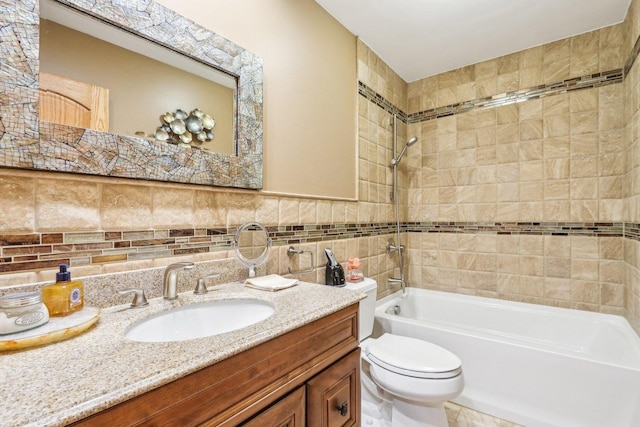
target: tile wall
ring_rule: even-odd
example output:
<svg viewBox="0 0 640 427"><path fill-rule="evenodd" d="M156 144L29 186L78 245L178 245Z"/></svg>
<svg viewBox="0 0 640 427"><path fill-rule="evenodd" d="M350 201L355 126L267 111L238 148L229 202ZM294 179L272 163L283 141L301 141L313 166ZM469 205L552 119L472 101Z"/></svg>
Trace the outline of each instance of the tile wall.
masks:
<svg viewBox="0 0 640 427"><path fill-rule="evenodd" d="M409 280L434 289L626 315L638 331L637 226L637 145L630 142L633 131L626 97L637 66L627 60L634 57L631 40L636 41L637 2L633 2L627 22L438 75L408 84L408 134L420 136L422 152L409 158L408 221L419 225L415 233L409 233Z"/></svg>
<svg viewBox="0 0 640 427"><path fill-rule="evenodd" d="M179 260L233 259L228 242L239 224L256 220L268 227L276 243L266 272L286 274L288 269L307 268L306 260L287 257L287 246L313 251L316 269L301 279L323 282L324 247L331 246L341 262L354 255L364 259L364 273L377 279L382 297L395 289L388 289L385 279L394 274L395 261L384 254L385 243L392 234L395 212L389 198L391 183L392 114L397 113L399 145L415 134L421 141L411 148L400 167L400 212L409 259L408 278L413 285L459 292L627 315L639 332L640 304L638 149L639 67L633 66L623 83L621 75L638 34L637 0L633 1L626 23L407 84L364 44L358 40L358 151L359 201L267 195L257 192L218 189L197 186L0 169L0 287L52 279L56 263L70 261L76 277L160 266ZM562 92L574 84L593 87L551 95L540 92L526 101L514 92L538 90ZM490 108L467 102L498 99Z"/></svg>
<svg viewBox="0 0 640 427"><path fill-rule="evenodd" d="M627 64L629 68L627 77L624 83L625 127L624 171L623 190L623 195L625 199L625 219L627 222L626 237L624 241L625 281L627 288L625 303L627 317L636 331L640 331L640 141L639 137L640 121L640 66L637 60L633 65ZM632 0L626 22L627 28L625 43L625 49L633 55L640 47L637 41L640 36L640 2Z"/></svg>
<svg viewBox="0 0 640 427"><path fill-rule="evenodd" d="M287 257L286 250L289 246L314 251L314 266L323 266L325 262L323 249L331 246L342 263L350 256L359 256L364 260L364 272L384 284L393 267L393 262L384 256L384 242L393 225L384 221L385 208L379 209L379 203L366 201L358 202L262 195L251 191L224 190L206 187L49 173L0 169L0 193L4 202L0 214L0 248L2 252L0 267L0 288L27 283L52 280L59 262L70 262L75 277L95 275L163 266L176 261L204 261L236 258L231 249L231 242L238 225L255 220L265 225L274 241L274 248L270 256L267 273L287 274L289 270L307 269L310 265L310 258ZM315 282L324 282L324 268L316 268L311 274L302 275L302 279Z"/></svg>

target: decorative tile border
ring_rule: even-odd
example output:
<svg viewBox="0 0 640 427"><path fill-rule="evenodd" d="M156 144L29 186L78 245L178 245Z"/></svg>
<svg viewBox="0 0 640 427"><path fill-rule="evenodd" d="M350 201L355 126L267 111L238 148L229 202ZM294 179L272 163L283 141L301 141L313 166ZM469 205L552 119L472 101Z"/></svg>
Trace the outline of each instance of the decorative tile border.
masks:
<svg viewBox="0 0 640 427"><path fill-rule="evenodd" d="M97 232L41 233L18 235L0 235L0 273L6 273L54 268L62 262L75 266L129 261L222 251L231 249L236 227L224 228ZM611 222L593 223L565 222L498 222L494 223L450 222L410 222L401 224L401 231L413 233L458 233L471 234L623 237L640 241L640 224ZM266 227L275 246L325 242L347 239L372 237L392 234L396 231L395 222L377 223L311 224Z"/></svg>
<svg viewBox="0 0 640 427"><path fill-rule="evenodd" d="M449 222L424 222L420 223L405 223L404 228L406 232L449 233L482 234L515 235L531 235L609 237L622 237L624 232L624 223L605 222L599 223L564 222L499 222L495 223Z"/></svg>
<svg viewBox="0 0 640 427"><path fill-rule="evenodd" d="M572 91L584 89L590 89L622 82L624 77L624 69L617 69L605 72L593 74L565 80L561 82L547 84L472 100L409 114L408 119L409 124L417 123L467 112L476 109L504 106L509 104L562 94Z"/></svg>
<svg viewBox="0 0 640 427"><path fill-rule="evenodd" d="M466 101L409 114L402 111L363 83L359 81L359 94L391 114L397 114L399 119L408 124L413 124L464 113L477 109L495 107L562 94L573 91L585 89L590 89L623 82L625 75L624 69L617 69L608 71L569 79L559 82L531 87L524 89Z"/></svg>
<svg viewBox="0 0 640 427"><path fill-rule="evenodd" d="M624 71L625 77L628 75L631 68L635 62L637 58L640 53L640 35L636 40L633 47L629 57L626 63L625 64Z"/></svg>
<svg viewBox="0 0 640 427"><path fill-rule="evenodd" d="M624 233L624 237L629 239L639 241L640 243L640 223L625 223Z"/></svg>
<svg viewBox="0 0 640 427"><path fill-rule="evenodd" d="M464 113L476 109L495 107L556 95L578 90L595 88L623 82L640 53L640 35L636 41L624 68L616 69L564 80L560 82L551 83L475 99L408 114L400 109L378 93L359 80L358 90L359 94L389 113L394 114L407 125Z"/></svg>
<svg viewBox="0 0 640 427"><path fill-rule="evenodd" d="M391 114L396 114L399 119L406 124L407 122L407 114L392 103L362 82L358 80L358 93L365 98L371 102L377 105L385 111Z"/></svg>

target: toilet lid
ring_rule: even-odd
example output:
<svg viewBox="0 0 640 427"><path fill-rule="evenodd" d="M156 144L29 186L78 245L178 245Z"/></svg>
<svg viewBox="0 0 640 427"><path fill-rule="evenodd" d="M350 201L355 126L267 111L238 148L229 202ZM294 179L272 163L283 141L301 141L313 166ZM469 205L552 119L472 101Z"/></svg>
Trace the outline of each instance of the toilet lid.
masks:
<svg viewBox="0 0 640 427"><path fill-rule="evenodd" d="M384 334L380 338L373 340L367 347L365 351L370 360L377 365L390 371L403 375L420 378L442 379L455 377L461 373L461 361L457 356L445 349L429 342L414 338L389 334Z"/></svg>

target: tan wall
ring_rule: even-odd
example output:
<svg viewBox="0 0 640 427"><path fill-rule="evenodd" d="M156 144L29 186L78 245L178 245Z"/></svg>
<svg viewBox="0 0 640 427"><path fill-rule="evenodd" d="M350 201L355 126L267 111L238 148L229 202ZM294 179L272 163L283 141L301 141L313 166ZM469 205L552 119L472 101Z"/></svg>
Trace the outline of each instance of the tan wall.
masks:
<svg viewBox="0 0 640 427"><path fill-rule="evenodd" d="M225 154L234 154L233 112L234 96L233 90L205 79L68 28L51 21L41 20L40 70L109 88L110 132L133 136L139 130L151 136L160 124L159 117L167 111L172 112L179 108L189 112L198 107L216 120L214 140L204 145L208 149Z"/></svg>
<svg viewBox="0 0 640 427"><path fill-rule="evenodd" d="M282 0L265 2L259 0L232 2L222 0L186 2L178 0L160 0L162 4L233 41L264 59L264 190L271 192L337 197L356 199L356 100L357 95L355 37L323 10L318 4L311 0L295 1Z"/></svg>

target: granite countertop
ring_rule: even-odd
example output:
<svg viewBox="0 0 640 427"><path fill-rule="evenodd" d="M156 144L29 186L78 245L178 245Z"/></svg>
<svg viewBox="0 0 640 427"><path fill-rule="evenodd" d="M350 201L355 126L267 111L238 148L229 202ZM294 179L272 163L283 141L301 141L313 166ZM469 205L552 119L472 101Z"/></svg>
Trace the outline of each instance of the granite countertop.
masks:
<svg viewBox="0 0 640 427"><path fill-rule="evenodd" d="M92 329L74 338L57 343L20 351L0 353L0 388L2 396L0 403L0 418L3 427L18 426L57 426L71 423L177 379L358 302L366 295L361 293L317 284L305 283L277 292L267 292L248 288L237 282L211 288L209 293L198 297L191 292L182 293L177 301L168 301L158 298L152 299L147 308L131 309L128 304L103 309L100 319ZM275 308L275 313L265 320L243 329L215 336L187 341L163 343L144 343L130 341L124 338L125 329L134 322L179 305L231 298L251 298L269 301Z"/></svg>

